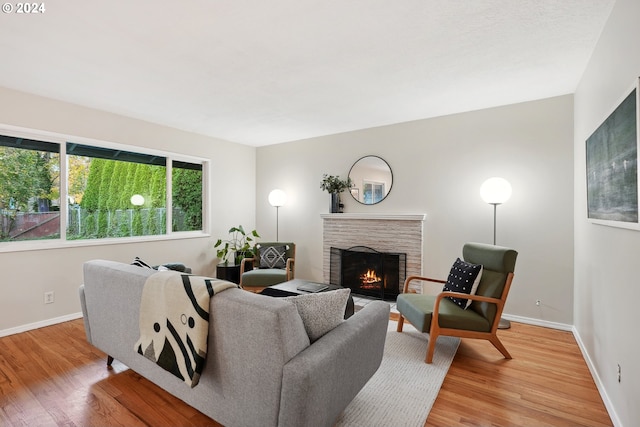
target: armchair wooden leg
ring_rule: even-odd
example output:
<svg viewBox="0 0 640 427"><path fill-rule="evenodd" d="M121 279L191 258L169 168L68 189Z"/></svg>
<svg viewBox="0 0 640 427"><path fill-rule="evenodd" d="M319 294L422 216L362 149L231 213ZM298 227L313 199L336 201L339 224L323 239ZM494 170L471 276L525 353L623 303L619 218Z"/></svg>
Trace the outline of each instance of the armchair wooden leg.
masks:
<svg viewBox="0 0 640 427"><path fill-rule="evenodd" d="M400 313L397 326L397 332L402 332L403 330L404 318Z"/></svg>
<svg viewBox="0 0 640 427"><path fill-rule="evenodd" d="M430 364L432 363L433 356L435 348L435 344L438 337L430 334L427 352L425 360L425 363Z"/></svg>
<svg viewBox="0 0 640 427"><path fill-rule="evenodd" d="M107 366L111 366L114 359L112 356L108 355L107 360Z"/></svg>
<svg viewBox="0 0 640 427"><path fill-rule="evenodd" d="M506 359L512 359L511 355L510 354L504 346L496 335L494 335L489 339L496 349L497 349L501 352Z"/></svg>

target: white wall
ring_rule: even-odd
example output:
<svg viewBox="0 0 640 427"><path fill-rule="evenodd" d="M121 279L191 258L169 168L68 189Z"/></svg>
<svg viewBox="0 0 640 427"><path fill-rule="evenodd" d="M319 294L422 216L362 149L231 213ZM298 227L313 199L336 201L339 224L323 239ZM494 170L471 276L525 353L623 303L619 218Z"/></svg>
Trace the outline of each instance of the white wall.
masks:
<svg viewBox="0 0 640 427"><path fill-rule="evenodd" d="M180 261L192 267L197 274L215 275L213 242L219 237L226 237L230 226L242 224L253 229L255 218L255 148L232 143L90 109L6 89L0 87L0 120L2 124L157 149L211 159L210 195L211 207L211 237L148 243L137 243L17 252L0 252L0 335L21 329L26 325L35 324L79 312L78 286L82 283L82 262L94 258L102 258L129 262L137 255L153 264L170 261ZM55 304L44 305L42 294L46 291L55 291Z"/></svg>
<svg viewBox="0 0 640 427"><path fill-rule="evenodd" d="M588 361L606 394L610 411L617 425L640 426L640 407L638 401L640 394L640 368L637 362L640 346L638 339L637 304L640 299L637 268L640 245L640 232L592 224L586 220L585 141L618 104L640 75L640 52L636 46L640 36L640 3L636 0L617 0L612 12L577 90L575 97L575 328L587 354ZM622 368L622 381L617 383L617 364Z"/></svg>
<svg viewBox="0 0 640 427"><path fill-rule="evenodd" d="M386 200L376 205L366 206L355 202L347 192L342 195L347 212L396 213L426 213L423 270L430 275L444 277L466 241L493 242L493 208L481 200L478 190L485 179L498 175L510 180L514 194L507 203L498 207L497 244L513 247L519 251L515 281L504 313L568 325L572 324L573 288L573 123L572 95L545 100L365 130L258 148L257 155L256 222L260 233L267 239L275 239L276 211L268 204L267 195L273 188L281 188L289 195L289 202L280 209L280 240L297 242L296 277L322 281L322 225L320 214L329 211L329 195L319 188L323 173L346 176L352 164L363 155L378 155L389 163L393 172L393 187ZM540 307L535 306L535 299L543 301Z"/></svg>

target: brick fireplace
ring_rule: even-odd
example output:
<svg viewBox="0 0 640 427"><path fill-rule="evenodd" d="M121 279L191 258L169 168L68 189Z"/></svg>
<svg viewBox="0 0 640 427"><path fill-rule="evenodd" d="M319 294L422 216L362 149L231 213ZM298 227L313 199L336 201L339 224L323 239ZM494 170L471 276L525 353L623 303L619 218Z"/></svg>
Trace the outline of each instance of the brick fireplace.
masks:
<svg viewBox="0 0 640 427"><path fill-rule="evenodd" d="M379 252L398 253L406 254L406 276L422 274L423 232L424 214L357 214L343 213L341 214L322 214L323 224L323 278L325 283L331 283L330 271L331 253L331 248L338 248L346 250L359 246L367 247ZM416 291L421 293L421 288L417 287Z"/></svg>

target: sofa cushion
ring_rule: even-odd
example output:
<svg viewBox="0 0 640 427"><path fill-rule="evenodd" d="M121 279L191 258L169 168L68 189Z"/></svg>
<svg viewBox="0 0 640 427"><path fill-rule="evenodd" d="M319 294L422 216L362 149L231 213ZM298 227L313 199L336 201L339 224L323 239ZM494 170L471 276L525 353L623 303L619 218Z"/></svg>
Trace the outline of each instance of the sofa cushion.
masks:
<svg viewBox="0 0 640 427"><path fill-rule="evenodd" d="M295 305L302 320L306 331L312 343L344 321L344 314L346 306L350 293L350 288L345 288L332 291L300 295L282 298L283 300L290 301Z"/></svg>
<svg viewBox="0 0 640 427"><path fill-rule="evenodd" d="M443 288L443 291L449 291L474 295L478 286L481 277L482 269L482 265L468 263L457 258L452 266L446 283ZM465 298L447 297L461 308L466 309L471 302L472 301Z"/></svg>

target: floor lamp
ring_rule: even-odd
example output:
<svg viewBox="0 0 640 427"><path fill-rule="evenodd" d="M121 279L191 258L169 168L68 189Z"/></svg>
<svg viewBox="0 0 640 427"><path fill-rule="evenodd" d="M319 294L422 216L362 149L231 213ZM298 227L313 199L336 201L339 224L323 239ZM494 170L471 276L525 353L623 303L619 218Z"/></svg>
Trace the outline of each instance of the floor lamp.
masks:
<svg viewBox="0 0 640 427"><path fill-rule="evenodd" d="M497 207L498 205L506 202L510 197L512 192L512 188L509 182L502 178L498 177L493 177L486 180L482 185L480 189L480 193L483 200L487 203L493 205L494 212L493 219L493 244L496 245L496 221ZM501 329L508 329L511 325L509 320L501 318L498 328Z"/></svg>
<svg viewBox="0 0 640 427"><path fill-rule="evenodd" d="M287 199L286 193L282 190L278 189L273 189L270 193L268 197L269 202L272 206L276 207L276 241L279 241L279 207L283 206L286 203Z"/></svg>

